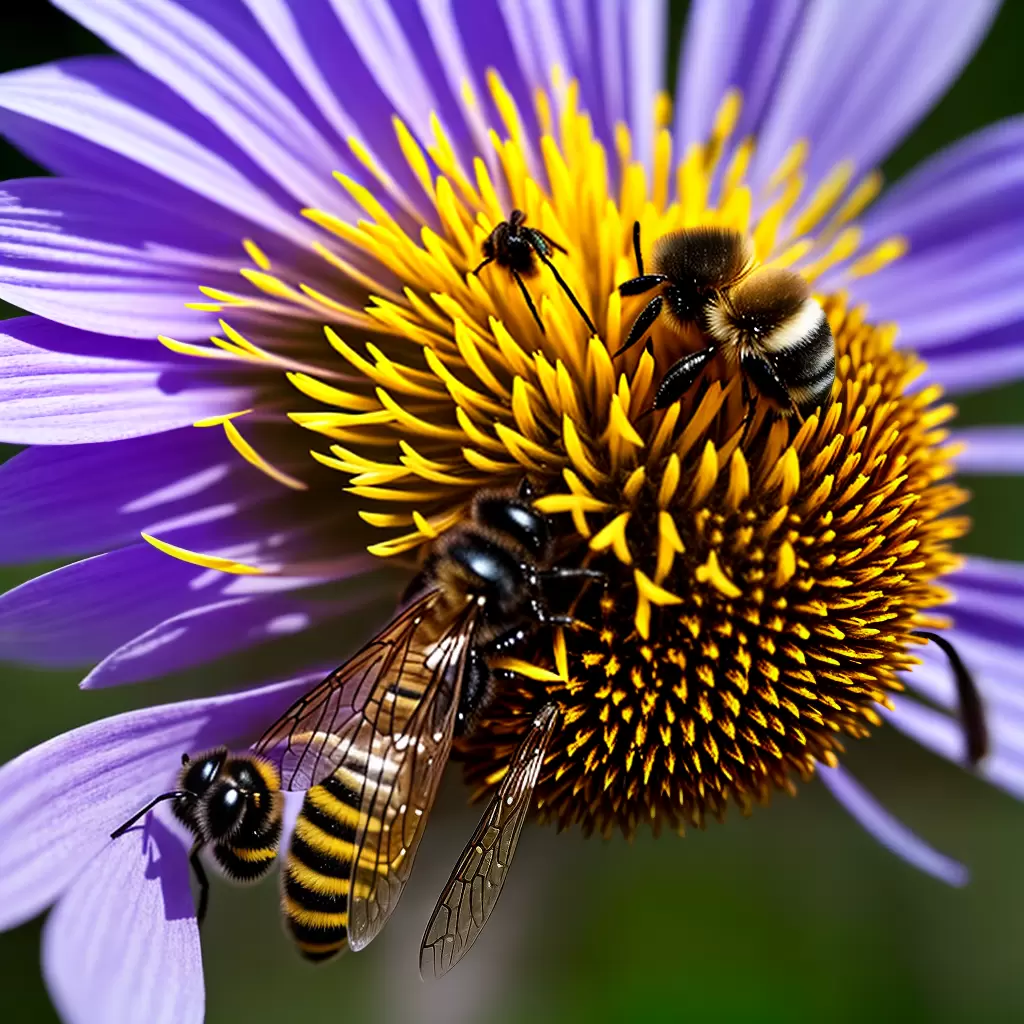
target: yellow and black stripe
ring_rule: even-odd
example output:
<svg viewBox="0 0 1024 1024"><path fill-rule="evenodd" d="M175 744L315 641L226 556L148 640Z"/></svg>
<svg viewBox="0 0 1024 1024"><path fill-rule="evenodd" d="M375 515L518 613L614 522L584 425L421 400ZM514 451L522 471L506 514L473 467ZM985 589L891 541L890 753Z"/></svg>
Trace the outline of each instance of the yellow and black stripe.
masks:
<svg viewBox="0 0 1024 1024"><path fill-rule="evenodd" d="M230 842L216 843L213 848L214 857L219 866L229 878L245 883L258 881L269 872L277 855L282 831L282 799L279 793L280 779L276 767L261 758L233 757L229 764L234 778L244 780L248 790L245 813L238 829L230 836Z"/></svg>
<svg viewBox="0 0 1024 1024"><path fill-rule="evenodd" d="M340 769L321 784L308 790L293 834L282 877L282 905L289 929L303 955L313 961L324 960L343 952L347 945L348 901L359 818L359 777L346 769Z"/></svg>

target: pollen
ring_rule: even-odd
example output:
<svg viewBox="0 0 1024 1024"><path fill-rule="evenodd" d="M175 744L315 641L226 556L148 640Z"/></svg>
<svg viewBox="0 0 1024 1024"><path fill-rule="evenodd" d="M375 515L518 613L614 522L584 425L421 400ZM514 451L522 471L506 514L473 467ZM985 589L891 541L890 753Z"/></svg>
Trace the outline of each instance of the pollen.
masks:
<svg viewBox="0 0 1024 1024"><path fill-rule="evenodd" d="M362 184L339 175L339 186L364 214L352 222L315 208L303 212L325 235L310 254L320 268L301 278L248 241L238 292L205 295L232 322L197 353L279 370L293 431L359 502L362 519L383 532L372 553L412 560L462 517L476 491L530 480L568 563L601 569L606 582L588 584L574 600L575 627L538 636L536 651L500 665L504 680L461 752L481 793L495 785L538 710L555 699L563 715L536 793L541 816L593 832L702 825L733 802L745 811L841 756L844 740L867 737L914 659L912 631L945 625L934 610L948 599L939 579L958 565L951 545L970 525L954 511L966 497L956 485L945 425L954 412L935 387L920 387L921 359L895 346L896 326L876 323L841 290L817 291L822 281L873 274L905 253L905 239L889 237L864 250L856 220L881 190L878 172L857 179L852 163L839 163L812 192L805 189L806 143L794 146L757 196L746 179L758 140L733 138L743 97L728 93L707 142L674 152L667 97L658 97L652 152L638 153L624 124L609 147L596 136L574 81L535 95L537 137L498 75L491 73L489 103L462 90L480 116L494 112L487 150L465 161L436 116L426 141L395 119L395 137L419 192L409 196L355 139L352 152L369 174ZM728 228L748 238L754 266L790 268L804 277L824 311L835 340L836 376L829 402L807 417L780 415L762 400L747 402L736 366L716 356L697 385L665 409L653 410L655 390L668 367L695 346L694 334L655 322L647 344L616 357L645 300L621 295L617 286L638 274L631 243L636 222L648 249L670 232L701 226ZM490 236L515 210L554 246L522 281L497 263L476 274ZM220 424L241 456L286 487L306 486L259 454L228 417ZM315 331L315 341L278 347L245 335L246 321L289 323L288 338Z"/></svg>

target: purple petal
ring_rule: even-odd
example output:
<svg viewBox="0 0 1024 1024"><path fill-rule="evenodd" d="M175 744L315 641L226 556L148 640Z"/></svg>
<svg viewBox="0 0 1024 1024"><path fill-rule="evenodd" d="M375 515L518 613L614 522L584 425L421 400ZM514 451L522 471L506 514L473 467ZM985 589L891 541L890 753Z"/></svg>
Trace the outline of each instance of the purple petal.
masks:
<svg viewBox="0 0 1024 1024"><path fill-rule="evenodd" d="M198 16L192 6L159 0L59 0L56 4L141 68L171 88L213 124L271 178L301 204L335 208L342 200L330 176L338 164L338 153L249 54L228 37ZM238 30L240 18L234 18L232 28Z"/></svg>
<svg viewBox="0 0 1024 1024"><path fill-rule="evenodd" d="M239 239L185 220L179 211L134 198L104 186L51 178L4 182L0 195L0 296L22 308L84 330L145 339L151 344L137 347L140 354L155 349L155 335L165 334L184 339L204 337L217 332L216 316L184 308L186 303L202 299L197 286L236 287L238 267L245 261Z"/></svg>
<svg viewBox="0 0 1024 1024"><path fill-rule="evenodd" d="M182 612L163 621L125 643L104 658L81 682L82 689L96 689L127 684L168 674L282 637L298 634L330 619L342 621L344 616L368 603L369 599L349 602L299 601L280 596L228 598Z"/></svg>
<svg viewBox="0 0 1024 1024"><path fill-rule="evenodd" d="M818 775L832 794L857 821L882 845L915 867L952 886L964 886L970 878L964 865L938 852L887 811L843 767L830 768L824 765L818 765Z"/></svg>
<svg viewBox="0 0 1024 1024"><path fill-rule="evenodd" d="M108 834L154 796L172 787L183 752L195 752L217 745L247 744L256 738L301 693L320 678L307 676L241 693L142 709L95 722L43 743L0 768L0 929L9 929L37 915L60 895L96 854L112 844ZM138 854L142 825L116 841Z"/></svg>
<svg viewBox="0 0 1024 1024"><path fill-rule="evenodd" d="M920 380L922 385L938 382L952 396L986 389L1024 376L1024 320L1020 320L980 333L969 333L945 345L929 347L927 369Z"/></svg>
<svg viewBox="0 0 1024 1024"><path fill-rule="evenodd" d="M957 589L968 587L988 593L996 597L1002 594L1024 599L1024 564L971 555L965 559L963 567L958 570L952 578Z"/></svg>
<svg viewBox="0 0 1024 1024"><path fill-rule="evenodd" d="M851 159L862 173L877 165L949 87L986 33L999 4L993 0L964 3L960 0L913 0L895 6L886 0L867 0L861 3L825 3L809 6L790 47L782 56L783 70L760 127L759 147L752 171L755 187L764 181L798 139L810 139L809 189L843 159Z"/></svg>
<svg viewBox="0 0 1024 1024"><path fill-rule="evenodd" d="M5 497L0 509L0 563L26 562L95 553L138 541L141 532L173 540L173 531L193 524L224 519L279 493L279 486L238 459L218 431L186 428L140 438L96 444L30 447L0 466L0 491Z"/></svg>
<svg viewBox="0 0 1024 1024"><path fill-rule="evenodd" d="M142 541L134 545L79 561L34 578L0 596L0 658L53 667L92 664L161 621L217 599L233 578L219 573L204 587L200 585L209 577L206 571L168 557Z"/></svg>
<svg viewBox="0 0 1024 1024"><path fill-rule="evenodd" d="M894 698L895 709L886 716L900 731L935 753L953 762L963 764L966 756L966 740L960 723L948 715L922 705L915 700L905 697ZM1020 799L1024 799L1024 760L1020 758L1021 744L1017 744L1015 757L996 747L978 767L978 772L991 782Z"/></svg>
<svg viewBox="0 0 1024 1024"><path fill-rule="evenodd" d="M936 154L890 188L860 220L865 246L894 235L906 236L910 242L911 255L936 245L948 245L951 236L968 238L974 233L1024 217L1024 117L1014 117L986 127Z"/></svg>
<svg viewBox="0 0 1024 1024"><path fill-rule="evenodd" d="M956 459L958 472L971 474L1014 474L1024 472L1024 427L1005 426L1001 427L977 427L960 429L953 434L951 441L966 445L965 449Z"/></svg>
<svg viewBox="0 0 1024 1024"><path fill-rule="evenodd" d="M80 180L114 183L135 195L159 197L162 206L179 204L193 218L209 218L213 224L237 225L239 238L255 223L302 246L316 237L315 231L262 175L251 173L250 161L203 118L156 80L115 57L90 57L20 70L0 77L0 127L13 142L42 164Z"/></svg>
<svg viewBox="0 0 1024 1024"><path fill-rule="evenodd" d="M68 444L118 440L174 429L210 416L243 408L250 395L248 389L229 386L197 361L186 364L170 356L161 361L124 358L126 340L90 334L33 316L5 321L0 338L0 378L6 396L0 414L0 440L11 443Z"/></svg>
<svg viewBox="0 0 1024 1024"><path fill-rule="evenodd" d="M70 1024L202 1024L205 999L199 932L193 909L186 850L180 839L155 820L145 832L132 833L106 846L85 867L47 919L43 935L43 972L50 994L62 1019Z"/></svg>

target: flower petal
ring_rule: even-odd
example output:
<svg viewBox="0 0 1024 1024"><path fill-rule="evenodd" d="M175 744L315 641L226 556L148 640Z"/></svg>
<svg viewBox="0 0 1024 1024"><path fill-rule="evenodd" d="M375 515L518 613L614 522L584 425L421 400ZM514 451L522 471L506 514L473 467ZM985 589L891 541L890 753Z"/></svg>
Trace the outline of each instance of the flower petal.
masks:
<svg viewBox="0 0 1024 1024"><path fill-rule="evenodd" d="M161 537L192 524L223 519L279 493L280 486L238 459L217 431L185 428L139 438L96 444L30 447L0 466L0 492L5 496L0 508L0 563L27 562L96 553L137 541L143 532Z"/></svg>
<svg viewBox="0 0 1024 1024"><path fill-rule="evenodd" d="M24 69L0 76L0 128L12 141L43 165L82 180L116 183L132 195L156 195L165 206L179 203L193 217L206 217L243 237L249 225L255 224L302 245L317 237L312 227L287 206L278 188L251 167L251 162L204 118L198 115L159 82L116 57L90 57Z"/></svg>
<svg viewBox="0 0 1024 1024"><path fill-rule="evenodd" d="M691 7L677 95L681 98L676 125L677 138L684 144L708 138L718 106L727 87L736 87L743 93L744 109L735 137L760 136L750 175L756 195L792 145L805 138L811 142L807 171L809 191L840 161L850 159L861 174L876 166L951 84L986 32L998 5L994 0L966 4L959 0L910 0L895 6L886 0L864 0L858 3L799 3L794 0L697 0Z"/></svg>
<svg viewBox="0 0 1024 1024"><path fill-rule="evenodd" d="M1012 426L966 428L956 431L951 438L952 442L964 444L966 449L956 458L958 470L965 474L1015 474L1024 472L1024 428Z"/></svg>
<svg viewBox="0 0 1024 1024"><path fill-rule="evenodd" d="M755 181L763 181L798 139L813 140L807 170L810 188L843 159L851 159L862 174L878 164L948 88L982 40L998 8L998 0L911 0L894 6L887 0L869 0L854 4L821 3L810 6L786 57L777 88L766 112L753 174Z"/></svg>
<svg viewBox="0 0 1024 1024"><path fill-rule="evenodd" d="M331 618L341 621L345 615L367 603L361 599L357 602L300 601L272 596L226 598L171 616L125 643L104 658L81 682L82 689L96 689L127 684L164 675L278 638L297 634Z"/></svg>
<svg viewBox="0 0 1024 1024"><path fill-rule="evenodd" d="M0 929L9 929L35 916L58 897L91 858L112 843L108 834L154 796L172 787L182 753L253 740L305 689L312 687L318 677L304 677L240 693L147 708L97 721L43 743L0 768ZM114 843L126 843L137 856L139 826Z"/></svg>
<svg viewBox="0 0 1024 1024"><path fill-rule="evenodd" d="M820 764L817 770L820 778L832 794L855 819L882 845L915 867L952 886L964 886L970 877L965 866L937 851L881 806L870 793L841 766L831 768Z"/></svg>
<svg viewBox="0 0 1024 1024"><path fill-rule="evenodd" d="M47 919L43 936L43 971L53 1002L67 1024L130 1024L141 1020L151 1024L202 1024L205 999L199 932L193 907L186 850L180 838L154 819L147 829L108 844L86 867Z"/></svg>
<svg viewBox="0 0 1024 1024"><path fill-rule="evenodd" d="M886 716L900 731L935 753L955 763L964 763L966 752L966 742L960 723L954 718L908 697L894 698L895 709ZM1024 760L1021 756L1021 744L1019 740L1012 754L997 746L979 766L978 772L991 782L1020 799L1024 799Z"/></svg>
<svg viewBox="0 0 1024 1024"><path fill-rule="evenodd" d="M19 444L67 444L119 440L174 429L207 417L243 408L249 396L248 389L228 386L195 360L187 364L171 357L157 362L125 357L129 347L137 352L138 343L91 334L33 316L5 321L0 338L0 372L5 398L0 416L0 441Z"/></svg>
<svg viewBox="0 0 1024 1024"><path fill-rule="evenodd" d="M300 110L255 61L253 56L196 14L193 6L160 0L59 0L56 4L137 65L164 83L207 118L283 189L304 205L318 205L332 210L342 199L330 177L339 160L336 151ZM232 21L235 36L250 38L238 12Z"/></svg>
<svg viewBox="0 0 1024 1024"><path fill-rule="evenodd" d="M151 343L138 346L139 354L159 352L154 339L159 333L187 339L218 333L216 316L184 308L186 303L201 300L198 285L233 288L244 259L239 238L189 222L177 211L100 186L55 177L5 182L0 191L0 296L20 307L84 330L145 339Z"/></svg>

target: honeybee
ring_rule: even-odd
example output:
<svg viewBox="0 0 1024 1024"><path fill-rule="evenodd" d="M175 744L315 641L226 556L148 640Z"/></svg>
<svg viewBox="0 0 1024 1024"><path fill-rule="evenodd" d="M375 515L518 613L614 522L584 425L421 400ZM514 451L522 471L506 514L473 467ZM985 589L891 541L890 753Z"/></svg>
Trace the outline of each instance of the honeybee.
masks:
<svg viewBox="0 0 1024 1024"><path fill-rule="evenodd" d="M267 874L275 860L281 835L283 798L280 793L280 776L272 763L257 756L233 753L222 747L194 757L184 753L176 790L157 796L110 834L116 840L159 803L171 800L173 814L196 836L190 854L190 863L200 888L197 917L201 926L208 908L209 882L200 856L207 846L212 847L215 866L231 880L246 883L256 882Z"/></svg>
<svg viewBox="0 0 1024 1024"><path fill-rule="evenodd" d="M545 264L593 334L597 333L596 327L549 257L553 250L566 253L565 249L544 233L525 224L526 216L521 210L513 209L508 219L496 225L484 242L482 248L483 261L471 272L477 274L491 262L508 271L516 282L533 317L542 333L547 333L523 278L536 276L539 270L538 259Z"/></svg>
<svg viewBox="0 0 1024 1024"><path fill-rule="evenodd" d="M326 960L347 948L362 949L379 933L396 905L408 879L455 736L471 730L494 685L487 658L514 648L539 625L570 624L571 616L549 614L544 591L546 580L602 578L602 574L583 568L551 568L552 540L546 518L533 509L526 493L483 492L474 499L469 520L436 541L410 598L378 635L270 727L253 749L274 764L286 789L307 790L282 870L282 908L300 952L311 960ZM432 960L435 974L445 974L472 944L494 906L526 816L548 744L557 726L557 708L548 705L537 716L441 897L423 940L422 964Z"/></svg>
<svg viewBox="0 0 1024 1024"><path fill-rule="evenodd" d="M638 276L619 285L621 295L639 295L660 289L639 314L617 356L635 345L662 314L678 327L697 326L709 340L703 348L682 357L670 367L657 388L653 408L665 408L684 395L719 351L742 372L744 396L749 405L748 382L782 414L796 413L800 418L829 403L835 373L835 344L826 316L802 277L793 271L777 268L753 268L752 246L741 233L725 228L707 227L677 231L658 239L653 256L654 273L645 273L640 243L640 224L634 223L633 239Z"/></svg>

